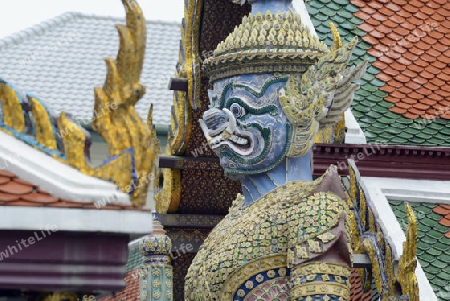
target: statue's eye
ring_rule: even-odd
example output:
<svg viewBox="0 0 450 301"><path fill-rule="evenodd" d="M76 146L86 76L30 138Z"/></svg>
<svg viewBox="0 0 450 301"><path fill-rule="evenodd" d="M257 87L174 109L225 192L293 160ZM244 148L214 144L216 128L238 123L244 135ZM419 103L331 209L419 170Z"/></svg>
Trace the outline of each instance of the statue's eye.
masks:
<svg viewBox="0 0 450 301"><path fill-rule="evenodd" d="M246 113L244 108L240 105L236 103L233 103L230 107L230 112L237 118L243 117Z"/></svg>

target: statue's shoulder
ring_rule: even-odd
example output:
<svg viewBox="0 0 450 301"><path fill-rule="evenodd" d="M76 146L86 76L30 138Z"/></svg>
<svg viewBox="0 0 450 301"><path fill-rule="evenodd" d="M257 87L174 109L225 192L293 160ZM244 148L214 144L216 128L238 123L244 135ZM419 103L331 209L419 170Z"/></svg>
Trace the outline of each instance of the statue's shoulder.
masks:
<svg viewBox="0 0 450 301"><path fill-rule="evenodd" d="M322 176L314 181L314 188L308 196L298 196L298 201L294 202L288 220L289 227L288 242L288 262L296 258L302 260L309 260L322 254L344 234L348 231L346 227L346 218L348 209L347 202L347 198L339 176L332 167Z"/></svg>

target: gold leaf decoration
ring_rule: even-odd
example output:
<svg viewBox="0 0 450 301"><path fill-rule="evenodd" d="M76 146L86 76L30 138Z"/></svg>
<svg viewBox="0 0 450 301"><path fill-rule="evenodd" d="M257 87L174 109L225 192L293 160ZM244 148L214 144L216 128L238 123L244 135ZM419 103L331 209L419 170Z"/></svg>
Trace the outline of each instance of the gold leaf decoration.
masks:
<svg viewBox="0 0 450 301"><path fill-rule="evenodd" d="M122 0L126 13L126 25L117 25L120 41L118 54L116 59L106 58L107 73L104 86L94 88L95 96L93 127L108 144L110 157L107 162L98 167L92 167L86 157L90 145L89 132L72 120L70 116L63 111L57 119L53 117L43 101L25 92L27 102L22 99L23 95L9 84L0 79L0 98L4 115L4 120L0 130L16 136L26 141L35 147L51 155L56 159L73 167L88 175L111 181L121 188L122 192L130 194L130 198L135 206L142 206L146 204L147 191L150 183L157 177L157 173L154 169L156 157L159 151L159 142L156 136L156 131L152 121L152 107L148 115L147 123L141 119L135 108L135 104L140 100L145 93L145 88L140 81L144 60L146 41L146 23L140 7L135 0ZM27 136L33 133L31 126L34 126L35 140L31 141ZM31 109L31 115L26 111Z"/></svg>

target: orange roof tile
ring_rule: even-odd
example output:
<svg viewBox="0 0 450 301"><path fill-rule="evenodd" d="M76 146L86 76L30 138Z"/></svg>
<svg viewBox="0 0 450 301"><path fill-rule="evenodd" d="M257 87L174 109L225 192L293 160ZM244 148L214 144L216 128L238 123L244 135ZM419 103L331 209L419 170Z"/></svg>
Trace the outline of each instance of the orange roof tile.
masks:
<svg viewBox="0 0 450 301"><path fill-rule="evenodd" d="M415 99L409 98L410 97L406 97L402 99L403 103L412 105L417 103L419 102Z"/></svg>
<svg viewBox="0 0 450 301"><path fill-rule="evenodd" d="M379 69L384 69L388 67L388 65L380 61L375 61L372 65Z"/></svg>
<svg viewBox="0 0 450 301"><path fill-rule="evenodd" d="M403 71L403 74L410 78L412 77L416 77L417 75L418 74L410 69L405 69L407 70Z"/></svg>
<svg viewBox="0 0 450 301"><path fill-rule="evenodd" d="M367 21L367 23L373 26L376 26L380 25L381 22L373 18L369 18Z"/></svg>
<svg viewBox="0 0 450 301"><path fill-rule="evenodd" d="M140 300L140 291L139 268L130 271L126 275L124 279L126 286L122 291L115 293L111 296L108 296L100 299L100 301L119 301L124 300L128 301Z"/></svg>
<svg viewBox="0 0 450 301"><path fill-rule="evenodd" d="M4 170L0 170L0 206L10 206L47 207L81 208L90 209L118 210L127 209L144 210L144 209L125 204L118 204L116 203L105 206L96 207L93 202L85 202L68 200L56 197L42 190L37 186L21 179L9 172Z"/></svg>
<svg viewBox="0 0 450 301"><path fill-rule="evenodd" d="M437 114L447 117L449 113L435 110L450 96L450 2L446 0L411 0L371 1L351 0L351 3L359 7L360 11L354 14L365 21L357 27L368 33L362 39L373 46L367 52L378 59L372 64L382 71L375 76L387 84L380 89L390 94L384 99L396 105L389 110L408 118L414 118ZM417 90L412 93L409 89Z"/></svg>
<svg viewBox="0 0 450 301"><path fill-rule="evenodd" d="M409 112L407 112L403 115L407 118L412 119L417 119L419 116L415 114L413 114L408 111Z"/></svg>
<svg viewBox="0 0 450 301"><path fill-rule="evenodd" d="M444 205L439 205L433 209L433 213L434 212L443 216L443 217L439 222L439 224L444 225L442 226L450 227L450 211L450 206ZM448 238L450 238L450 228L449 229L445 236Z"/></svg>
<svg viewBox="0 0 450 301"><path fill-rule="evenodd" d="M407 112L407 110L405 109L400 108L396 106L393 107L389 109L392 112L399 114L403 114Z"/></svg>
<svg viewBox="0 0 450 301"><path fill-rule="evenodd" d="M361 279L360 277L357 269L352 269L351 279L350 280L351 284L350 299L352 301L371 301L372 299L372 293L371 291L364 293L363 290Z"/></svg>
<svg viewBox="0 0 450 301"><path fill-rule="evenodd" d="M411 93L413 90L405 86L402 87L397 90L402 93L407 94Z"/></svg>
<svg viewBox="0 0 450 301"><path fill-rule="evenodd" d="M429 109L430 107L430 105L425 104L421 103L417 103L417 104L412 105L417 109L421 111L425 111Z"/></svg>

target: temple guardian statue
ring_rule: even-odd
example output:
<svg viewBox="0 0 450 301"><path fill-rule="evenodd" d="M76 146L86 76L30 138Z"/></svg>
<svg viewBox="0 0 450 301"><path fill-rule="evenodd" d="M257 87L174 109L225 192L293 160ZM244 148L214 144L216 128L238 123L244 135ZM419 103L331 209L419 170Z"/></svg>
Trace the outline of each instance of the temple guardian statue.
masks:
<svg viewBox="0 0 450 301"><path fill-rule="evenodd" d="M212 231L195 257L186 277L185 300L257 300L348 301L350 293L351 248L347 218L346 196L337 172L332 166L322 177L312 180L312 146L319 132L331 143L335 138L335 127L342 119L342 114L350 105L355 91L359 86L356 82L365 72L366 62L351 68L347 67L357 38L344 46L335 27L330 24L335 43L329 48L318 40L303 1L281 0L251 0L252 10L226 39L218 45L213 55L205 63L205 70L208 74L213 88L210 92L210 109L206 111L200 123L209 144L219 158L226 175L241 182L243 194L238 195L227 215ZM232 0L242 5L246 0Z"/></svg>

